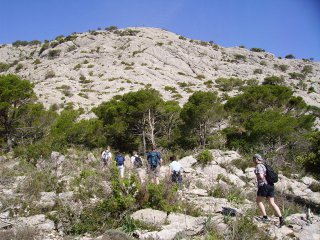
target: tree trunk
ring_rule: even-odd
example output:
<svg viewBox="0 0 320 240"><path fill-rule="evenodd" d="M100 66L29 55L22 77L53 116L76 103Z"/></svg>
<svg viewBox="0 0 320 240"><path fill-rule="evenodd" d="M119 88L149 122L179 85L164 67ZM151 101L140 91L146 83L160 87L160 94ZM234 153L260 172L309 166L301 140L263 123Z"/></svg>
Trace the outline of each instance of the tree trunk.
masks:
<svg viewBox="0 0 320 240"><path fill-rule="evenodd" d="M155 129L155 121L154 116L155 115L151 114L151 110L149 108L148 113L148 122L150 130L149 134L151 143L152 143L152 146L156 146L154 133Z"/></svg>
<svg viewBox="0 0 320 240"><path fill-rule="evenodd" d="M11 137L8 133L7 138L7 147L9 152L12 152L13 150L13 142Z"/></svg>
<svg viewBox="0 0 320 240"><path fill-rule="evenodd" d="M145 156L147 149L146 150L146 145L145 132L143 128L142 135L143 149L143 156Z"/></svg>

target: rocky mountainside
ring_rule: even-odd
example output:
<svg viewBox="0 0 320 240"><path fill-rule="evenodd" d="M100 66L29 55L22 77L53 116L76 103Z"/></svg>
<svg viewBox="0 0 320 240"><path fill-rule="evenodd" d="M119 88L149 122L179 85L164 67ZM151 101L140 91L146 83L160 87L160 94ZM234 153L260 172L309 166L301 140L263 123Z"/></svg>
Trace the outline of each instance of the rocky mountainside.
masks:
<svg viewBox="0 0 320 240"><path fill-rule="evenodd" d="M127 232L139 239L158 239L162 240L183 239L196 239L200 240L213 239L290 239L311 240L319 239L320 219L319 213L320 205L319 181L309 177L303 177L297 174L289 178L280 173L279 182L275 184L276 190L276 200L286 220L286 225L279 229L279 221L270 208L266 208L271 221L266 223L256 220L260 213L256 207L255 198L256 186L254 168L250 166L243 169L239 161L249 161L234 151L223 151L215 149L210 151L215 159L205 166L199 165L195 155L187 156L179 160L184 169L182 187L174 194L178 197L172 205L184 207L178 211L167 212L148 208L140 209L134 212L123 212L138 222L132 223L128 222L119 229ZM94 216L99 219L95 206L108 199L112 199L113 193L110 182L104 180L108 173L107 169L102 169L96 154L89 152L78 152L71 149L65 156L57 152L52 152L51 158L38 163L37 169L32 172L11 156L1 156L0 161L0 169L3 169L0 179L0 239L48 239L52 240L75 239L87 240L110 239L127 239L123 232L109 232L97 234L87 234L76 236L68 236L75 229L87 226L79 224L81 218L84 223L82 214L87 212L88 221L90 225L98 224L99 220L93 221L89 216ZM125 176L127 180L136 170L142 185L149 183L144 161L144 167L134 170L127 158ZM160 169L160 179L165 182L168 177L168 165L163 165ZM129 194L136 187L133 185L123 186L125 190L124 195ZM211 232L217 233L216 238L207 234ZM55 180L59 188L51 188ZM122 234L116 238L114 234ZM317 191L314 186L319 186ZM159 195L155 194L155 200ZM99 178L100 173L103 179Z"/></svg>
<svg viewBox="0 0 320 240"><path fill-rule="evenodd" d="M231 96L237 93L238 88L222 89L217 79L221 77L228 78L232 77L241 79L244 86L255 78L261 84L267 76L275 76L282 77L285 85L293 87L296 95L302 96L308 104L320 107L320 63L308 60L286 59L279 59L274 55L258 48L249 50L243 47L224 48L213 43L189 39L161 29L153 28L130 28L119 30L101 30L82 33L75 33L67 37L59 36L53 41L24 46L17 44L0 45L0 74L14 73L35 83L35 90L39 98L47 107L54 104L62 108L66 103L73 102L76 107L82 107L87 111L114 96L147 87L151 87L160 91L166 100L174 99L183 104L191 93L197 90L218 91L222 96L226 93Z"/></svg>

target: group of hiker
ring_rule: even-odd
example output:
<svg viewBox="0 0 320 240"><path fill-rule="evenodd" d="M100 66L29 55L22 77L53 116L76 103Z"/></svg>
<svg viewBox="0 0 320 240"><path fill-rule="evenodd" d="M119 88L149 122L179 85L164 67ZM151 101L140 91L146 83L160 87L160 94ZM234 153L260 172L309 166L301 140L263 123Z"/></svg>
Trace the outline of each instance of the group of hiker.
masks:
<svg viewBox="0 0 320 240"><path fill-rule="evenodd" d="M163 164L163 160L159 151L158 152L154 146L147 154L147 171L150 178L153 183L159 184L160 170L161 165ZM109 145L103 152L102 150L101 157L102 163L104 167L109 167L114 161L119 171L121 179L124 177L125 167L125 158L120 152L116 152L115 156L113 159ZM172 182L180 184L182 183L182 175L183 169L180 163L176 161L176 157L171 155L170 159L171 163L169 165L169 173L171 177ZM137 170L139 176L139 171L143 166L143 162L141 156L138 155L137 151L133 151L130 160L131 167Z"/></svg>
<svg viewBox="0 0 320 240"><path fill-rule="evenodd" d="M263 203L263 199L266 198L278 217L279 219L279 226L282 227L285 223L284 219L278 206L275 202L274 198L275 194L274 183L278 181L278 177L277 175L270 166L266 164L264 159L259 154L255 154L252 159L253 163L255 167L254 172L256 176L257 184L257 191L256 202L258 207L262 214L262 216L257 218L259 220L263 222L267 222L271 220L267 216L265 207ZM159 184L160 168L163 162L160 152L158 152L154 146L147 154L147 170L150 178L154 184ZM170 157L169 171L170 177L172 182L180 184L182 183L182 175L183 169L181 164L177 161L174 155ZM123 178L124 176L125 167L124 165L125 159L120 152L117 152L114 159L117 167L120 173L120 177ZM131 166L137 170L143 167L143 163L142 158L138 155L137 151L133 151L131 158L130 157ZM110 151L110 147L106 147L108 148L102 152L101 157L104 166L106 167L110 165L112 161L112 155Z"/></svg>

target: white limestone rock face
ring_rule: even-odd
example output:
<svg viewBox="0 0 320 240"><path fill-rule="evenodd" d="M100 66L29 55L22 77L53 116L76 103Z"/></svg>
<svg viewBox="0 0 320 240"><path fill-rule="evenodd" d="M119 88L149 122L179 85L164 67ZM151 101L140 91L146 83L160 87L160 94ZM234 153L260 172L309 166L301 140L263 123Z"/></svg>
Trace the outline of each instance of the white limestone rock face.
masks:
<svg viewBox="0 0 320 240"><path fill-rule="evenodd" d="M139 235L139 239L150 239L150 238L154 239L169 240L174 239L179 234L187 237L196 235L203 230L204 224L206 218L202 217L194 217L182 214L175 213L171 213L168 215L164 212L156 210L148 209L144 209L136 212L131 215L132 218L138 220L145 222L149 224L153 224L157 226L161 226L161 231L146 232L148 233L141 232L137 232Z"/></svg>
<svg viewBox="0 0 320 240"><path fill-rule="evenodd" d="M167 214L164 212L157 210L150 209L148 208L149 209L144 209L137 211L131 215L132 218L136 220L140 220L150 224L162 225L164 224L167 217Z"/></svg>
<svg viewBox="0 0 320 240"><path fill-rule="evenodd" d="M36 205L39 207L44 208L53 207L55 204L56 198L57 196L55 192L40 192L40 200L36 202Z"/></svg>
<svg viewBox="0 0 320 240"><path fill-rule="evenodd" d="M203 80L199 80L197 76L203 75L206 80L215 80L220 77L229 77L236 76L242 79L249 79L256 78L261 84L265 77L274 75L283 77L286 86L295 85L295 95L302 97L308 104L320 107L320 88L319 84L320 62L306 62L296 59L278 59L271 53L260 53L237 47L226 48L219 46L214 47L208 43L204 45L197 41L179 39L179 35L161 29L140 27L130 29L140 31L134 36L121 36L117 33L104 31L97 31L97 35L86 33L75 34L76 39L59 44L54 49L62 50L60 55L50 60L48 54L53 48L48 49L39 55L42 45L14 47L10 44L0 46L0 61L10 64L17 60L24 67L19 71L19 75L35 83L35 90L41 102L47 107L53 104L64 104L65 98L69 102L73 102L76 108L83 107L87 113L91 108L111 99L115 95L139 90L147 84L151 84L152 88L158 89L166 100L174 100L174 94L165 90L165 86L175 87L177 91L182 97L178 100L180 104L184 104L192 93L178 83L191 83L189 87L192 91L201 90L206 91L208 89ZM294 72L301 72L306 65L312 66L312 73L307 74L306 89L299 88L299 80L291 79L289 73ZM79 80L79 76L84 76L90 82L84 86ZM274 66L277 65L286 65L288 69L285 73ZM10 67L4 74L12 73L17 74L14 67ZM66 95L61 86L70 86L69 93ZM234 55L243 55L246 60L237 60ZM261 69L263 74L254 74L254 69ZM210 90L221 92L215 84ZM308 87L313 87L316 92L308 93ZM45 77L49 71L55 72L51 77ZM70 52L68 49L72 45L77 47ZM40 63L35 65L35 59L39 59ZM234 95L236 90L227 94ZM80 64L79 68L74 67ZM262 60L265 64L261 65Z"/></svg>
<svg viewBox="0 0 320 240"><path fill-rule="evenodd" d="M28 217L22 217L18 218L16 223L17 225L22 227L27 226L37 228L41 230L47 231L51 231L55 229L55 227L54 222L48 219L46 219L45 215L41 214L37 215L36 215Z"/></svg>

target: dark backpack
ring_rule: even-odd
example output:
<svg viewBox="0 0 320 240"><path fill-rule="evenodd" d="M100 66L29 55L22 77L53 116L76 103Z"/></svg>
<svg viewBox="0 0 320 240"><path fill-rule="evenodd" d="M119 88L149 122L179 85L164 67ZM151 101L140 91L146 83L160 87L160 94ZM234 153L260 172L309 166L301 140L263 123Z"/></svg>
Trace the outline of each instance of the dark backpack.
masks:
<svg viewBox="0 0 320 240"><path fill-rule="evenodd" d="M149 155L149 162L152 169L155 169L158 165L159 161L159 157L160 158L158 153L156 152L150 152Z"/></svg>
<svg viewBox="0 0 320 240"><path fill-rule="evenodd" d="M182 176L180 171L173 171L172 176L172 182L179 183L179 184L182 183Z"/></svg>
<svg viewBox="0 0 320 240"><path fill-rule="evenodd" d="M277 174L270 165L264 164L264 165L266 168L266 179L269 184L273 184L277 182L278 182L278 176Z"/></svg>
<svg viewBox="0 0 320 240"><path fill-rule="evenodd" d="M138 156L135 157L134 165L137 169L138 168L142 167L143 163L142 165L142 161L140 157Z"/></svg>
<svg viewBox="0 0 320 240"><path fill-rule="evenodd" d="M120 166L122 166L123 165L125 160L123 156L121 155L117 155L115 159L117 164L115 165Z"/></svg>

